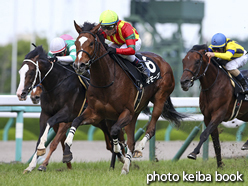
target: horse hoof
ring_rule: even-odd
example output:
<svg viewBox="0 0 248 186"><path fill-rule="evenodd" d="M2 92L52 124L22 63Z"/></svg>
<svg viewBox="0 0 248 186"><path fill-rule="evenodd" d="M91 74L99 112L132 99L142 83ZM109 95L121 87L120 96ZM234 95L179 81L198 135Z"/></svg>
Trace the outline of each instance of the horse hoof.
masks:
<svg viewBox="0 0 248 186"><path fill-rule="evenodd" d="M135 150L134 153L133 158L139 158L143 157L142 152L137 150Z"/></svg>
<svg viewBox="0 0 248 186"><path fill-rule="evenodd" d="M241 148L241 150L248 150L248 145L244 144Z"/></svg>
<svg viewBox="0 0 248 186"><path fill-rule="evenodd" d="M37 156L42 156L46 153L46 149L37 149Z"/></svg>
<svg viewBox="0 0 248 186"><path fill-rule="evenodd" d="M26 170L25 171L24 169L23 174L30 173L32 171Z"/></svg>
<svg viewBox="0 0 248 186"><path fill-rule="evenodd" d="M196 160L196 158L197 158L195 153L190 153L187 157L190 159Z"/></svg>
<svg viewBox="0 0 248 186"><path fill-rule="evenodd" d="M46 167L41 165L40 165L38 169L40 171L44 171L45 172L46 171Z"/></svg>
<svg viewBox="0 0 248 186"><path fill-rule="evenodd" d="M124 169L122 169L121 174L122 175L127 175L128 173L128 171Z"/></svg>
<svg viewBox="0 0 248 186"><path fill-rule="evenodd" d="M65 155L64 153L63 158L62 162L65 163L69 163L73 158L72 153L68 154Z"/></svg>

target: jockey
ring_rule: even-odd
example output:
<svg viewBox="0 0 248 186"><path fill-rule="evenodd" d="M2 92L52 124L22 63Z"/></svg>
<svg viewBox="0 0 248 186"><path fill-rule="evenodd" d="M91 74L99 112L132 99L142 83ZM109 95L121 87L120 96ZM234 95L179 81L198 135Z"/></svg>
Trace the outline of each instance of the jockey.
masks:
<svg viewBox="0 0 248 186"><path fill-rule="evenodd" d="M68 65L74 62L76 58L76 48L74 42L76 41L72 40L64 40L64 39L60 37L53 38L50 44L50 50L47 56L51 58L53 62L59 61L60 63L64 65Z"/></svg>
<svg viewBox="0 0 248 186"><path fill-rule="evenodd" d="M137 31L132 25L127 22L120 20L119 20L118 16L115 12L110 10L106 10L100 15L99 22L101 23L101 27L100 32L103 34L104 38L112 42L109 46L108 50L109 54L118 54L122 57L128 60L140 70L146 77L150 77L150 71L139 59L135 57L135 52L139 51L141 47L141 40Z"/></svg>
<svg viewBox="0 0 248 186"><path fill-rule="evenodd" d="M222 60L227 62L225 66L228 72L229 72L240 82L243 87L245 93L248 93L248 85L247 81L243 75L238 69L239 68L243 66L247 63L248 59L247 51L240 45L235 41L225 37L226 36L221 33L217 33L212 37L211 44L208 49L208 53L207 51L206 54L208 57L216 57Z"/></svg>

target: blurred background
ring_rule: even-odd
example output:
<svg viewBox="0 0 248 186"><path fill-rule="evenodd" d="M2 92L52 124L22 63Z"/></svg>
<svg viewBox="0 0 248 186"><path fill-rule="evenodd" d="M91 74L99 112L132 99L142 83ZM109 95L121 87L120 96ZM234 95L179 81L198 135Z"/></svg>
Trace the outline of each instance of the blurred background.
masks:
<svg viewBox="0 0 248 186"><path fill-rule="evenodd" d="M182 73L182 60L186 53L194 44L210 44L211 38L215 33L220 32L226 35L226 37L236 40L248 50L248 32L247 9L248 1L244 0L227 0L223 1L209 0L196 1L190 0L179 0L175 1L171 0L7 0L9 1L0 0L0 23L1 27L0 32L0 94L15 94L19 81L19 76L18 71L26 54L33 50L32 42L38 45L42 45L48 52L48 45L52 38L65 34L69 34L75 38L78 36L73 24L74 19L80 25L86 21L98 23L101 12L108 9L115 11L119 16L119 18L130 22L135 26L139 33L143 42L141 51L152 51L161 55L172 66L176 82L176 87L172 95L178 97L199 96L199 82L196 82L189 92L182 92L179 81ZM248 69L247 65L242 68Z"/></svg>

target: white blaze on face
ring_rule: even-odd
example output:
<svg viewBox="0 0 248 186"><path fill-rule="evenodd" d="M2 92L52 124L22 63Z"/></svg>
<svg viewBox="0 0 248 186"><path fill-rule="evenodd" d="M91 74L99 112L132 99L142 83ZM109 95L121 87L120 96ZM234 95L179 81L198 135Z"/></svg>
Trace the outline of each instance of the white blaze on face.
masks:
<svg viewBox="0 0 248 186"><path fill-rule="evenodd" d="M19 99L20 100L24 100L22 99L21 98L22 90L24 89L24 85L25 79L26 74L29 69L28 65L26 64L19 70L20 78L20 82L16 93Z"/></svg>
<svg viewBox="0 0 248 186"><path fill-rule="evenodd" d="M81 47L88 39L88 38L84 36L79 39L80 45ZM82 56L82 52L79 52L78 56L79 60ZM82 50L84 49L82 48L81 48Z"/></svg>

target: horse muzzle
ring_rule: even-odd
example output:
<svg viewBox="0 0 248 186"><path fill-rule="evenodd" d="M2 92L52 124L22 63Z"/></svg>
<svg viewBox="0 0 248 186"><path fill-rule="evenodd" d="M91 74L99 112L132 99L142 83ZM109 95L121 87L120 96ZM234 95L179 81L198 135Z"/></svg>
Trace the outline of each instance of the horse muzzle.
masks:
<svg viewBox="0 0 248 186"><path fill-rule="evenodd" d="M26 91L22 91L22 93L21 94L17 94L17 96L20 102L21 101L25 101L27 98L28 92Z"/></svg>
<svg viewBox="0 0 248 186"><path fill-rule="evenodd" d="M80 65L76 65L74 61L73 66L74 70L75 69L77 73L81 74L85 73L85 70L86 72L89 68L90 67L86 64L82 63Z"/></svg>
<svg viewBox="0 0 248 186"><path fill-rule="evenodd" d="M183 90L184 91L188 91L190 87L192 87L194 83L195 82L191 79L192 80L185 79L187 80L180 80L181 87Z"/></svg>

